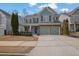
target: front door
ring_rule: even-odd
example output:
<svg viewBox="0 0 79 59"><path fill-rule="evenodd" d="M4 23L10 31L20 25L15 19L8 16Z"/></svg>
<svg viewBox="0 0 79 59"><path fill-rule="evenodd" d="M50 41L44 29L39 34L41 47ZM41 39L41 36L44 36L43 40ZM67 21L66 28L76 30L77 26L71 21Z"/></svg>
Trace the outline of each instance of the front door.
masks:
<svg viewBox="0 0 79 59"><path fill-rule="evenodd" d="M35 34L37 34L37 30L38 30L36 26L35 28Z"/></svg>

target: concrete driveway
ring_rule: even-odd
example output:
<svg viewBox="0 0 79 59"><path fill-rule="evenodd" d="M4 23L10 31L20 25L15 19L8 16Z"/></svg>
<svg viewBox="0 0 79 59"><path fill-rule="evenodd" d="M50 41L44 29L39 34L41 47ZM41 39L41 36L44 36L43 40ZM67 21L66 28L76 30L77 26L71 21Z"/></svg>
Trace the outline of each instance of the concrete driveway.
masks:
<svg viewBox="0 0 79 59"><path fill-rule="evenodd" d="M37 42L36 47L27 55L34 56L79 56L79 38L74 38L66 36L56 35L43 35L39 36L39 38Z"/></svg>

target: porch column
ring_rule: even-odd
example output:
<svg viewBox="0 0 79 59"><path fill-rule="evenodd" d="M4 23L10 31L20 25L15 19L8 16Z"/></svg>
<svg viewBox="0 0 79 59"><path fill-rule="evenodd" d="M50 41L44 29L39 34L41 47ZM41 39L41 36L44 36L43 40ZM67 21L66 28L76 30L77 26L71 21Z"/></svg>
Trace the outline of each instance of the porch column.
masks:
<svg viewBox="0 0 79 59"><path fill-rule="evenodd" d="M76 25L74 23L74 32L76 32Z"/></svg>

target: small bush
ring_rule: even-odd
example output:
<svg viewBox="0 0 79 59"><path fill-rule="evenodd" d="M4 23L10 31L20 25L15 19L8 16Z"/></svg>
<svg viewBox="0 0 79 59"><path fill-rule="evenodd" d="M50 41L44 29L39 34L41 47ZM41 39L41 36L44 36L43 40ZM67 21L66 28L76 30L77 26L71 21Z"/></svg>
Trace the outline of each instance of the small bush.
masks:
<svg viewBox="0 0 79 59"><path fill-rule="evenodd" d="M19 32L19 35L24 36L32 36L32 33L30 32Z"/></svg>

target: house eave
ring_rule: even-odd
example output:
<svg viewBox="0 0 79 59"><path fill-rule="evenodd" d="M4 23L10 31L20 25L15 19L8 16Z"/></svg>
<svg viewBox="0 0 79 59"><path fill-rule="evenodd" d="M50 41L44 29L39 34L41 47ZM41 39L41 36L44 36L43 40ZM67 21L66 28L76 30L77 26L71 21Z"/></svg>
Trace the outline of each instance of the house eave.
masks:
<svg viewBox="0 0 79 59"><path fill-rule="evenodd" d="M24 24L24 26L35 26L46 25L61 25L61 23L26 23L28 24Z"/></svg>

